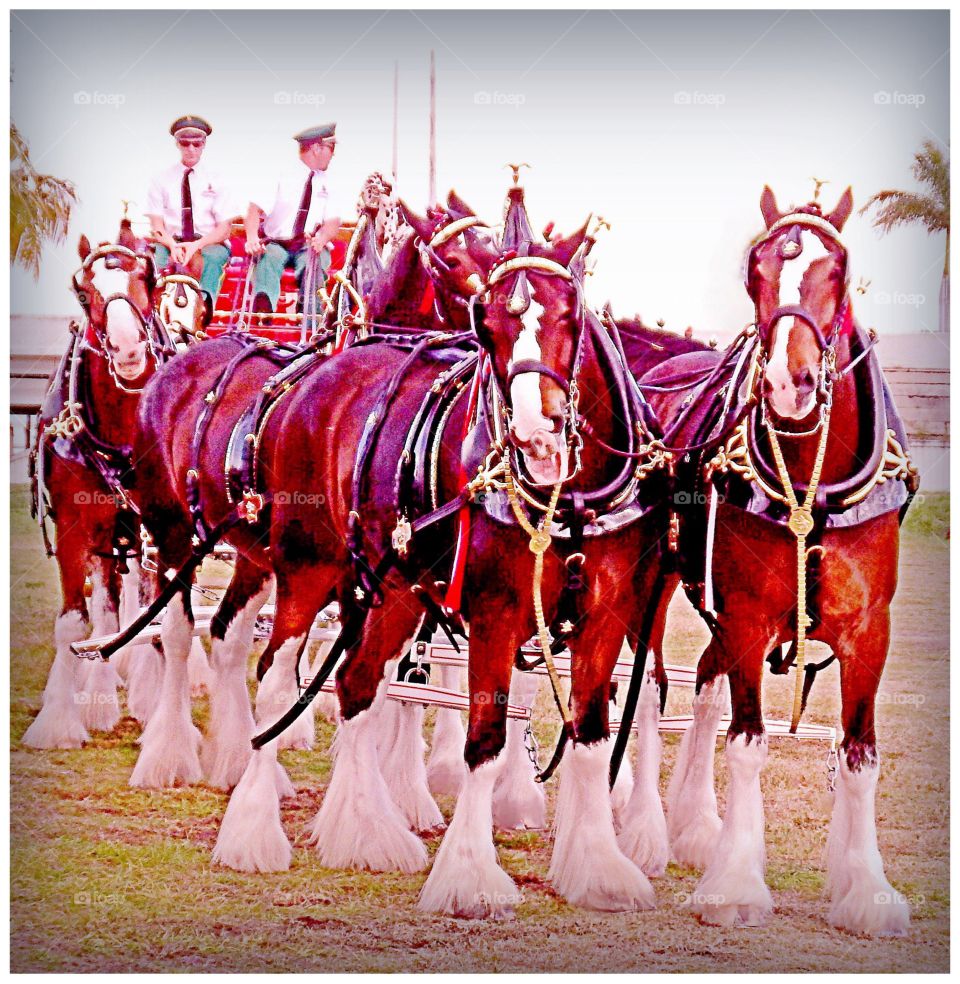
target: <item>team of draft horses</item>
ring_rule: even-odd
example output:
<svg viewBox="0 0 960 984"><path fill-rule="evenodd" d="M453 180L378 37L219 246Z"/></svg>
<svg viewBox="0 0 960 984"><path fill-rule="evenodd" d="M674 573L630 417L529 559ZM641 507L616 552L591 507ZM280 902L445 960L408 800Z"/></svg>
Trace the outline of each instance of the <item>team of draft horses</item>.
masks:
<svg viewBox="0 0 960 984"><path fill-rule="evenodd" d="M584 295L584 276L594 238L586 226L568 235L536 236L515 178L501 227L489 228L455 193L423 217L402 205L405 227L386 256L361 218L342 278L359 299L347 334L334 324L296 348L235 331L179 349L156 309L167 292L189 290L189 277L165 284L124 227L119 242L93 251L84 238L74 285L84 311L48 396L36 461L37 514L54 524L64 601L56 626L56 653L40 711L23 739L31 747L77 747L96 729L115 726L118 682L144 727L131 785L152 788L203 781L232 791L213 859L241 871L285 870L292 857L279 806L293 791L277 752L313 746L312 699L335 670L339 717L337 761L309 837L325 866L413 872L429 865L419 831L443 822L429 791L418 730L410 753L396 754L411 719L385 697L398 660L425 625L469 638L469 719L456 772L457 805L418 900L422 910L472 916L507 916L522 898L497 856L492 831L518 799L544 797L529 761L517 774L509 710L532 670L546 671L563 727L551 770L561 764L550 881L570 903L607 912L651 908L669 856L703 869L690 907L706 923L756 925L770 917L760 773L769 749L761 701L764 660L797 673L796 728L809 640L825 643L840 664L843 736L828 847L829 921L852 932L903 934L910 923L907 903L888 883L877 844L874 803L879 772L873 709L888 645L899 527L917 480L870 335L854 320L841 232L853 208L849 189L829 213L816 202L782 211L768 188L760 199L764 228L749 250L746 283L756 318L725 351L594 313ZM693 721L684 735L665 810L658 788L666 608L680 585L712 630L698 665ZM210 623L209 723L203 736L191 721L191 661L197 658L192 583L201 560L224 538L237 552L232 579ZM611 676L625 640L635 656L616 743L611 738ZM729 687L728 790L721 819L714 788L712 760ZM272 594L271 635L258 661L255 706L247 695L247 668L257 616ZM319 614L338 602L340 634L311 668L306 653ZM140 526L155 547L155 577L137 564ZM629 733L636 734L636 771L618 770ZM556 659L569 652L570 694L560 688ZM137 636L163 611L157 647Z"/></svg>

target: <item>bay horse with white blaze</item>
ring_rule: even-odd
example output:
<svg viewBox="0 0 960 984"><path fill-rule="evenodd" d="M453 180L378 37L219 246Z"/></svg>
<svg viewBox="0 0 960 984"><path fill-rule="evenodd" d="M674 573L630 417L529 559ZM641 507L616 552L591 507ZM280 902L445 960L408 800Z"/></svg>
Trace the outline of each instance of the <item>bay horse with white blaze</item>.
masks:
<svg viewBox="0 0 960 984"><path fill-rule="evenodd" d="M768 187L760 200L766 228L749 252L746 284L756 309L756 325L744 334L737 371L696 391L658 389L657 383L686 369L708 375L721 359L720 354L682 355L647 374L641 381L667 430L666 444L709 447L693 454L681 486L687 506L679 511L681 574L690 597L712 625L712 638L699 663L693 725L684 738L669 797L672 848L677 860L706 867L691 902L703 921L722 925L759 924L774 910L765 879L764 815L759 777L768 752L761 700L764 657L782 643L794 643L785 661L797 663L798 684L794 728L801 710L799 685L807 637L827 644L840 662L843 738L827 854L831 924L853 932L900 934L909 926L908 906L887 881L877 844L875 802L879 768L874 719L876 696L890 640L890 606L897 580L899 521L916 486L916 473L904 448L904 434L884 385L871 338L854 323L848 289L847 253L839 237L853 206L849 188L829 215L815 203L781 214ZM724 821L717 816L712 764L718 723L724 703L723 675L729 679L733 713L725 747L729 781ZM703 441L716 417L703 416L725 400L729 413L721 442Z"/></svg>
<svg viewBox="0 0 960 984"><path fill-rule="evenodd" d="M80 238L79 253L82 263L72 281L86 318L77 326L41 410L35 463L34 509L46 536L45 519L49 515L55 526L55 547L48 547L58 563L63 601L55 628L56 654L43 697L43 707L22 738L25 745L38 748L74 748L88 740L90 729L111 730L119 719L116 668L99 661L79 661L69 646L85 637L92 621L95 636L117 631L121 594L121 573L128 563L135 569L139 551L139 520L132 502L131 445L140 393L161 362L173 354L173 344L151 309L157 281L151 256L136 251L137 242L127 221L122 222L118 241L92 250L86 236ZM136 573L124 575L124 596L135 609L139 593ZM87 578L93 587L89 615L84 592Z"/></svg>
<svg viewBox="0 0 960 984"><path fill-rule="evenodd" d="M517 188L502 243L468 242L466 258L432 260L438 285L463 277L472 285L471 317L489 367L479 385L476 413L457 392L435 441L428 503L461 506L465 478L480 473L492 482L470 515L461 604L470 629L470 724L465 754L468 770L455 815L419 901L423 909L475 916L508 914L520 898L515 885L498 864L492 837L491 804L505 740L506 706L516 652L538 627L531 584L540 565L530 550L554 543L537 577L546 619L574 653L572 710L551 876L559 891L576 904L609 911L652 907L654 894L644 874L617 847L607 781L609 680L621 643L649 591L655 566L637 563L655 547L660 524L637 503L642 476L637 462L611 458L597 441L581 446L581 422L587 416L593 436L631 452L640 445L641 425L625 370L606 333L585 307L582 288L585 230L548 244L534 242ZM437 363L355 348L326 363L296 395L263 470L273 488L297 487L322 494L329 510L323 518L305 509L273 509L271 543L278 570L278 622L284 612L275 658L290 666L319 606L336 590L345 609L370 588L352 577L350 551L361 548L367 567L377 567L404 525L420 516L396 496L410 426L431 392L450 383L451 373L437 379ZM311 833L325 866L414 871L426 865L426 852L389 801L376 752L376 707L386 688L385 667L402 653L422 618L409 590L448 576L453 531L448 520L417 533L402 560L378 587L383 596L336 675L342 714L334 773ZM275 740L259 750L230 802L214 857L236 867L287 867L290 855L271 785L275 767ZM557 611L573 570L582 586L573 607ZM545 507L566 539L532 528ZM425 246L435 240L433 224L407 214ZM498 464L508 485L497 487L488 470ZM552 489L553 505L543 501L538 485ZM290 453L294 433L300 455Z"/></svg>

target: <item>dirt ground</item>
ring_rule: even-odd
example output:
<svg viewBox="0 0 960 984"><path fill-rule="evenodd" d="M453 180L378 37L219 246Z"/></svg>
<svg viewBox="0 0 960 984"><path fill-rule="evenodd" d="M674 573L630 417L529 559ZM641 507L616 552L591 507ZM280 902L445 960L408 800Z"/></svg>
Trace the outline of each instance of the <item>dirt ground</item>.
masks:
<svg viewBox="0 0 960 984"><path fill-rule="evenodd" d="M328 871L305 843L305 827L320 803L328 776L332 724L320 722L317 751L282 754L298 795L283 808L284 826L295 844L292 869L286 873L252 876L213 867L209 859L227 796L202 786L163 792L138 791L125 785L137 755L138 725L126 716L112 734L99 734L84 750L43 752L24 749L18 742L37 709L52 655L52 630L58 599L55 563L44 559L38 533L27 518L25 490L14 488L12 521L11 704L11 962L13 971L129 971L500 971L941 972L949 970L948 501L930 496L909 518L901 556L901 583L894 609L892 649L881 688L877 725L883 764L877 806L880 845L890 882L912 902L913 926L908 938L871 940L840 932L826 925L823 858L831 800L826 783L826 749L822 744L775 739L762 780L766 809L767 875L777 909L764 929L726 930L702 926L684 907L698 874L673 864L656 884L656 912L601 916L574 909L553 893L546 879L551 845L550 831L501 833L496 838L502 864L522 888L525 900L511 922L478 922L421 915L414 905L425 876ZM706 639L702 625L685 603L674 601L668 655L669 661L693 663ZM840 705L836 663L818 678L806 720L836 725ZM792 679L766 677L765 701L768 717L788 717ZM548 696L540 691L538 738L546 745L556 730ZM667 737L662 784L664 791L679 743ZM668 713L689 708L689 690L671 695ZM725 780L722 747L718 741L718 782L722 809ZM203 727L206 709L204 699L195 704L195 720ZM427 842L432 855L440 843L438 835ZM440 800L448 819L454 802Z"/></svg>

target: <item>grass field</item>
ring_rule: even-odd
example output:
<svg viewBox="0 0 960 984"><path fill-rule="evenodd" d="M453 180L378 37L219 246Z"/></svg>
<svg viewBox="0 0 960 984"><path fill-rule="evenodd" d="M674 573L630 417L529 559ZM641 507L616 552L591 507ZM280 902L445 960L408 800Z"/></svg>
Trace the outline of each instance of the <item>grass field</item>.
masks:
<svg viewBox="0 0 960 984"><path fill-rule="evenodd" d="M45 752L23 749L18 742L36 711L52 656L53 623L58 601L55 563L44 559L39 534L28 520L24 488L12 491L11 714L11 959L13 971L637 971L945 971L949 969L948 710L948 499L931 495L912 510L905 530L892 648L881 690L877 724L883 762L878 801L879 839L889 879L913 904L913 931L903 940L870 940L835 931L825 923L823 854L830 806L823 745L775 740L762 781L766 806L767 873L777 908L767 926L758 930L724 930L702 926L683 908L698 876L673 864L656 884L656 912L603 916L575 910L554 894L546 880L551 845L548 831L497 834L501 862L523 889L525 899L514 921L482 923L421 915L414 904L424 877L324 870L304 842L305 825L318 808L328 776L332 724L320 723L317 751L282 753L298 796L283 808L284 826L296 845L291 871L267 876L244 875L211 866L210 855L227 796L202 786L163 792L134 791L125 785L136 758L138 725L126 716L113 734L99 734L84 750ZM686 603L675 602L667 656L671 662L694 662L706 635ZM818 678L806 720L837 724L840 698L836 663ZM765 701L768 717L788 717L792 679L766 677ZM540 692L540 738L545 743L556 730L547 696ZM675 758L678 741L666 738L663 789ZM671 696L668 711L689 707L688 692ZM721 804L726 776L720 752L717 769ZM194 719L203 727L206 701L198 701ZM453 801L440 801L448 819Z"/></svg>

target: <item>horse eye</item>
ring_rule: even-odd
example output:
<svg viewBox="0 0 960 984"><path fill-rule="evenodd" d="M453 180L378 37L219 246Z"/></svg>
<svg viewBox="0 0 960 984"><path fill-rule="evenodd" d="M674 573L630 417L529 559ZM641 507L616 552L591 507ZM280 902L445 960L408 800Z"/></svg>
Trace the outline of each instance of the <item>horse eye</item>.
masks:
<svg viewBox="0 0 960 984"><path fill-rule="evenodd" d="M446 262L449 269L452 270L459 268L461 265L461 261L454 256L447 259Z"/></svg>

